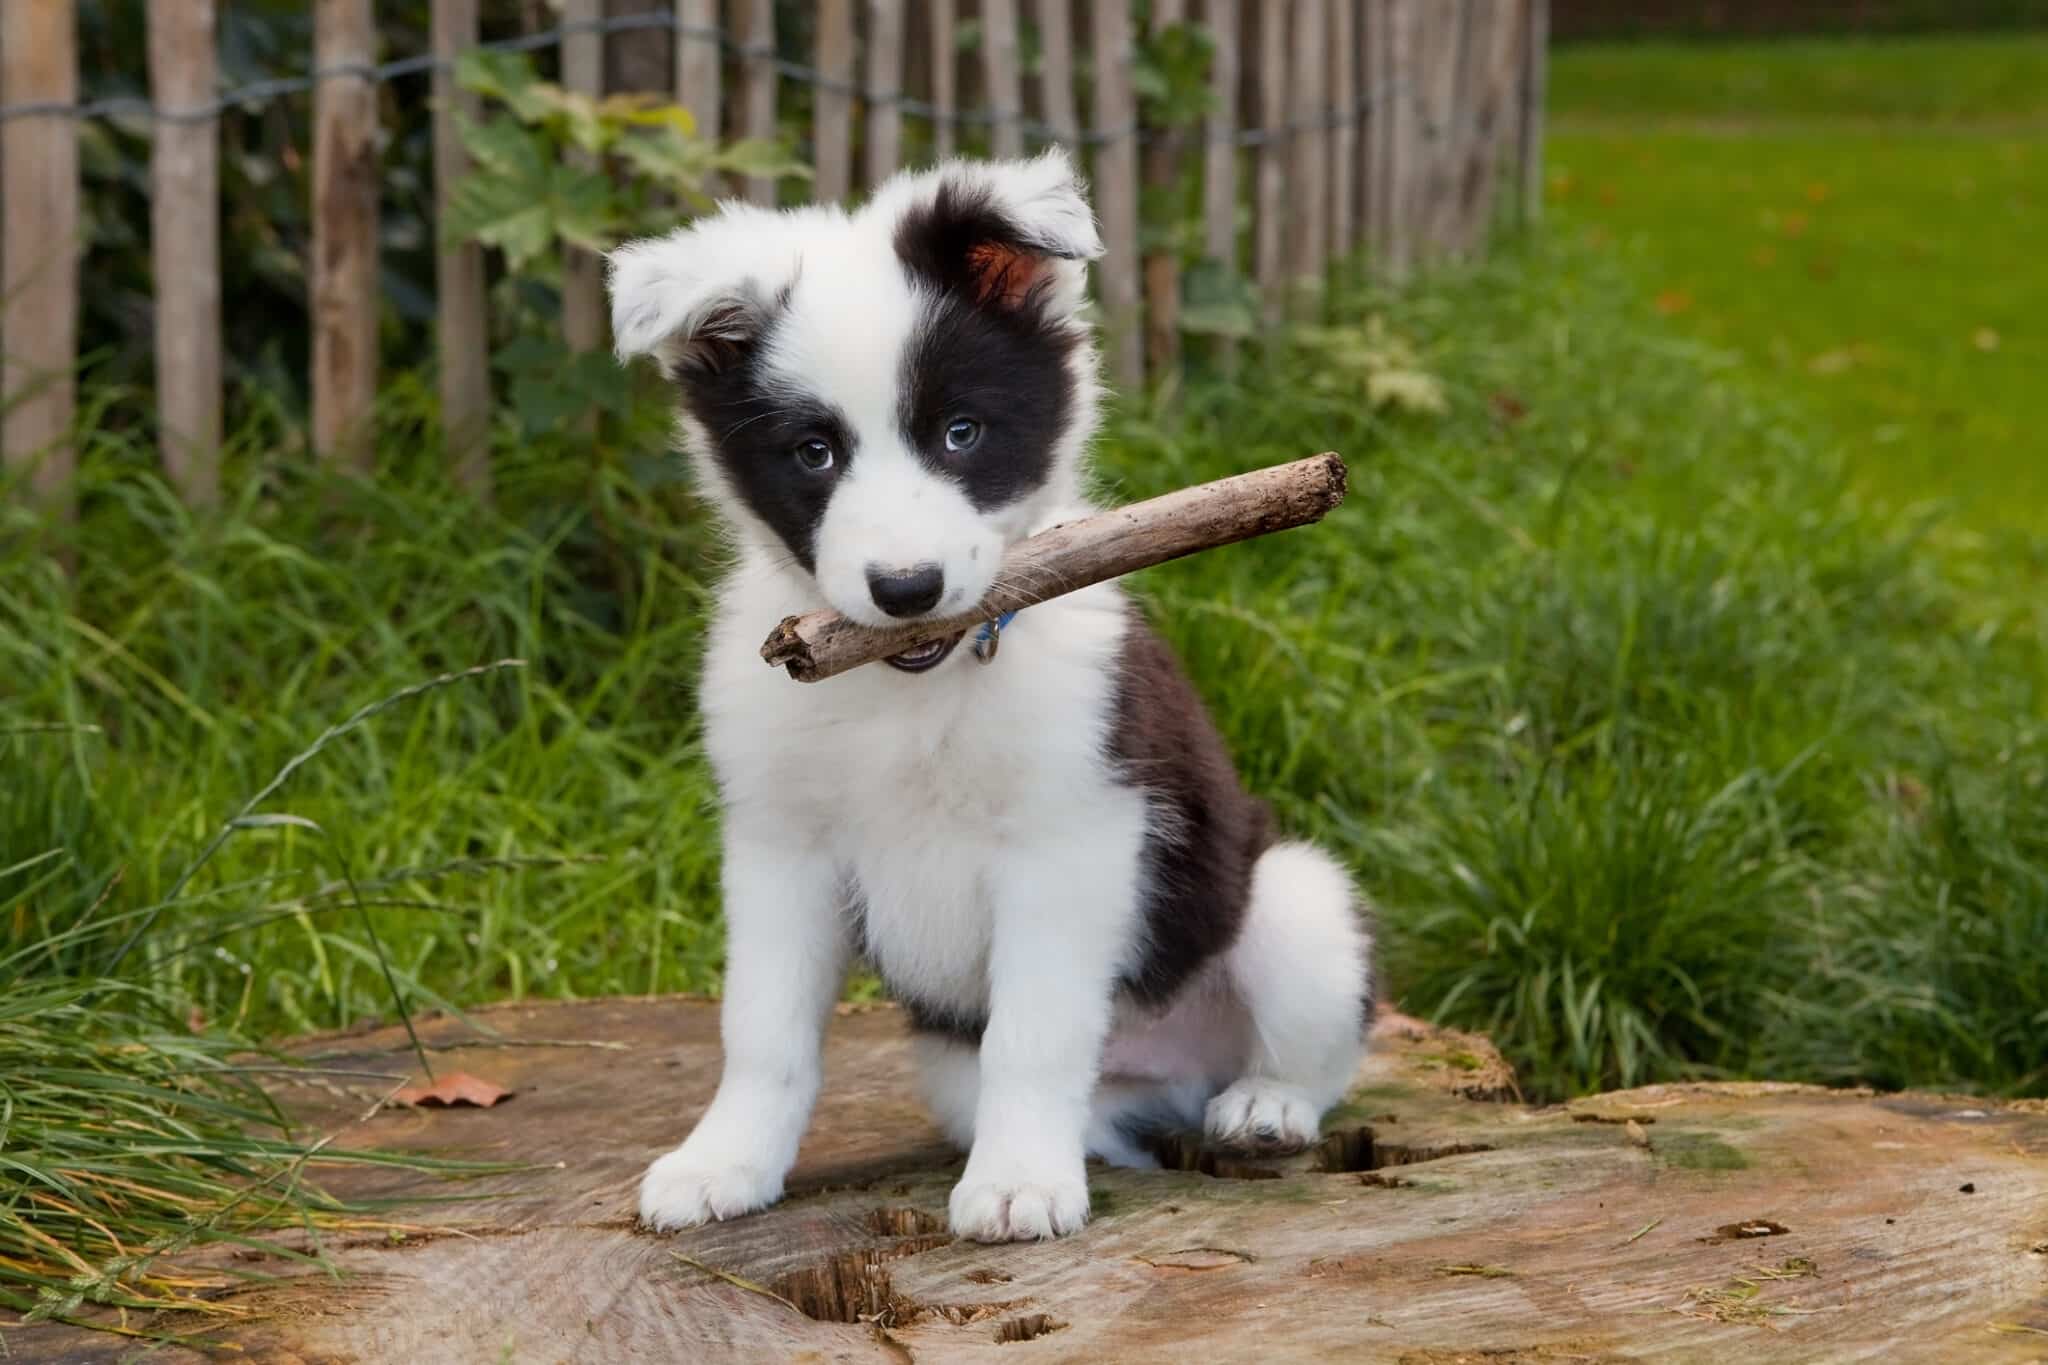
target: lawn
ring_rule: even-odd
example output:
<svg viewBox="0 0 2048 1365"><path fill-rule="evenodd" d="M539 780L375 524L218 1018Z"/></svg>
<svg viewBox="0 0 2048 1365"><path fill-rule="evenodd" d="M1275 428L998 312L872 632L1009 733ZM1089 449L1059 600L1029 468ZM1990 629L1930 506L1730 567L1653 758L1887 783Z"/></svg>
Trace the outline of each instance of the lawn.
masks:
<svg viewBox="0 0 2048 1365"><path fill-rule="evenodd" d="M1997 556L1990 574L2025 592L2048 589L2048 431L2036 414L2042 377L2048 370L2048 274L2040 250L2048 235L2048 34L1993 37L1575 46L1558 51L1554 65L1548 198L1557 220L1623 257L1647 294L1684 332L1727 347L1758 374L1819 410L1848 458L1855 488L1896 505L1927 504L1944 515L1935 543Z"/></svg>

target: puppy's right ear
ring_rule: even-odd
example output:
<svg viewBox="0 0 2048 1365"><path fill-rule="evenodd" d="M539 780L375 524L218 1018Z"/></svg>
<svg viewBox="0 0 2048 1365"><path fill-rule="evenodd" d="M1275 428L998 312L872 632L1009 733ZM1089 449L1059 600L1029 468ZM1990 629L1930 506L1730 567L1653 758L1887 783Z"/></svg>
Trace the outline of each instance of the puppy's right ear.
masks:
<svg viewBox="0 0 2048 1365"><path fill-rule="evenodd" d="M763 281L758 239L751 253L728 213L659 238L642 239L616 248L607 259L615 351L622 361L641 355L654 356L667 376L717 372L735 362L746 344L760 337L772 308Z"/></svg>

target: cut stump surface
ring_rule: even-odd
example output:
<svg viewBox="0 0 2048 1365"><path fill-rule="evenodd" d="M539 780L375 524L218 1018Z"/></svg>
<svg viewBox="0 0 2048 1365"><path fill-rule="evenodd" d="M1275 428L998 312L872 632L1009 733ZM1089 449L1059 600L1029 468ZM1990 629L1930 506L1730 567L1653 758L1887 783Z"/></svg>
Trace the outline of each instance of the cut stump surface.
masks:
<svg viewBox="0 0 2048 1365"><path fill-rule="evenodd" d="M670 998L505 1006L425 1026L438 1067L477 1073L517 1092L495 1108L384 1110L345 1142L533 1164L536 1169L459 1184L362 1167L323 1172L328 1188L352 1197L461 1196L401 1209L406 1232L326 1239L339 1281L287 1259L238 1265L278 1276L235 1291L250 1318L216 1332L220 1359L413 1364L447 1361L1385 1361L1390 1362L2048 1360L2048 1113L2036 1106L1767 1084L1659 1085L1543 1109L1512 1102L1507 1072L1484 1041L1384 1015L1350 1100L1327 1118L1322 1146L1286 1160L1246 1160L1164 1142L1159 1172L1092 1169L1093 1222L1059 1243L991 1247L956 1241L945 1231L946 1196L962 1165L916 1107L905 1027L894 1009L847 1010L828 1042L828 1087L785 1201L770 1212L669 1237L634 1228L635 1183L648 1160L681 1138L716 1086L716 1006ZM322 1070L281 1092L315 1132L345 1126L375 1099L411 1072L401 1033L389 1030L308 1043ZM59 1327L0 1330L14 1361L124 1359L136 1343ZM203 1359L173 1348L153 1360ZM192 1320L147 1325L193 1332Z"/></svg>

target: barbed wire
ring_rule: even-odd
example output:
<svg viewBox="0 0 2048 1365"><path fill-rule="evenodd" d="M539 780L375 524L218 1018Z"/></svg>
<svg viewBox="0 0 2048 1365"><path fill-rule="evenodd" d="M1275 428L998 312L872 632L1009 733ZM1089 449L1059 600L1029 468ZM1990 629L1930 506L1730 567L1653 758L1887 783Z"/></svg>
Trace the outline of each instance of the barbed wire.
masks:
<svg viewBox="0 0 2048 1365"><path fill-rule="evenodd" d="M1062 129L1022 113L987 109L947 109L899 90L883 91L829 76L812 65L785 59L772 49L741 44L722 28L684 23L671 11L658 11L562 23L551 29L477 44L464 52L525 53L559 47L567 37L660 30L686 40L709 43L747 63L768 63L776 74L820 90L852 96L872 108L890 108L932 124L964 128L1015 127L1028 138L1083 147L1099 147L1127 140L1154 141L1173 137L1191 145L1220 141L1247 149L1356 123L1403 96L1414 102L1423 139L1434 141L1442 130L1405 82L1365 95L1317 116L1266 128L1236 129L1221 138L1132 124L1109 130ZM376 64L352 62L315 66L304 75L247 82L206 103L172 110L138 96L112 96L86 102L34 101L0 106L0 123L18 118L56 116L92 121L122 119L174 124L204 123L236 111L313 91L321 82L354 77L378 85L454 67L454 59L427 53Z"/></svg>

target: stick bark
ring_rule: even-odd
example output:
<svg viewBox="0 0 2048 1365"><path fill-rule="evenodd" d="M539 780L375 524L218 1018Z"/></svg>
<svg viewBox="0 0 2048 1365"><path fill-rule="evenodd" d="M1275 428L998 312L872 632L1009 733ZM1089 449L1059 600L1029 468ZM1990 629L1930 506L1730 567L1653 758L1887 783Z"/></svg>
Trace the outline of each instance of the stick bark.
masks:
<svg viewBox="0 0 2048 1365"><path fill-rule="evenodd" d="M765 662L783 667L798 681L816 682L1091 585L1189 554L1316 522L1342 502L1346 490L1347 468L1337 453L1324 454L1207 483L1051 528L1015 545L1006 556L993 588L974 611L955 618L914 622L887 628L865 627L827 609L785 619L768 637L761 650Z"/></svg>

